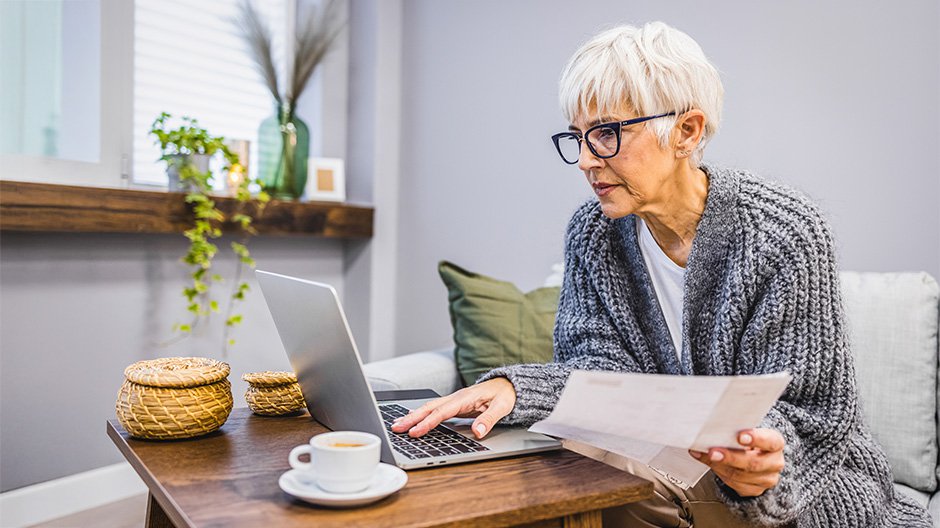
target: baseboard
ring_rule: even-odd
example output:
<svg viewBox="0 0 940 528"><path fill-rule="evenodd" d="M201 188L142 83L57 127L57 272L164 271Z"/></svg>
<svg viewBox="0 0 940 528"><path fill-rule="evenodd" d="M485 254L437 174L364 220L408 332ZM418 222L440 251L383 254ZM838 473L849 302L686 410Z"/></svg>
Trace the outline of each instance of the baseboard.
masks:
<svg viewBox="0 0 940 528"><path fill-rule="evenodd" d="M123 462L116 464L21 488L0 494L0 526L7 528L18 528L43 522L133 496L147 491L146 486L129 464Z"/></svg>

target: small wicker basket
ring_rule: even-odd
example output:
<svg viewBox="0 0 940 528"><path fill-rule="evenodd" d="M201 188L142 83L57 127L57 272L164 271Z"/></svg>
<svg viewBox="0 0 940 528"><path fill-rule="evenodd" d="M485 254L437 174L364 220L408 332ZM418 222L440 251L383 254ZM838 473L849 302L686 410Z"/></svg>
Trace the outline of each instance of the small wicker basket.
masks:
<svg viewBox="0 0 940 528"><path fill-rule="evenodd" d="M242 379L250 384L245 394L248 406L255 414L273 416L293 413L305 409L305 403L295 374L290 372L281 372L266 371L243 374Z"/></svg>
<svg viewBox="0 0 940 528"><path fill-rule="evenodd" d="M175 439L199 436L216 430L224 424L233 407L231 385L227 378L231 368L226 363L206 358L189 357L185 358L166 358L141 361L131 365L125 369L125 380L118 394L116 405L117 416L124 429L134 437L148 439Z"/></svg>

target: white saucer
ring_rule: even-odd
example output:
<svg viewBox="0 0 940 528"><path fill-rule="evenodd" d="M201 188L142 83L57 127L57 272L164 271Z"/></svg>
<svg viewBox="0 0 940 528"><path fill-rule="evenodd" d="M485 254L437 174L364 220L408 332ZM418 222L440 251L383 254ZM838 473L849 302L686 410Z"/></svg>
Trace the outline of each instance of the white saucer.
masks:
<svg viewBox="0 0 940 528"><path fill-rule="evenodd" d="M281 489L285 492L297 498L313 504L334 507L351 507L363 505L379 500L401 489L408 481L407 474L400 468L381 462L372 481L365 490L353 493L334 493L323 490L312 481L308 482L309 476L297 470L292 469L281 475L278 482Z"/></svg>

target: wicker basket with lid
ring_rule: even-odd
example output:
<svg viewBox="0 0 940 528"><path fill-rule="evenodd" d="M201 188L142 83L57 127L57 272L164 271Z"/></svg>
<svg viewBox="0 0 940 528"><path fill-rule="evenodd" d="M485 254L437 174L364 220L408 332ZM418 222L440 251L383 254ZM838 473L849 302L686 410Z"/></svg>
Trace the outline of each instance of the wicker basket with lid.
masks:
<svg viewBox="0 0 940 528"><path fill-rule="evenodd" d="M288 414L300 411L306 407L295 373L289 372L265 371L245 374L241 378L250 384L245 394L246 401L250 409L256 414L272 416Z"/></svg>
<svg viewBox="0 0 940 528"><path fill-rule="evenodd" d="M209 433L216 430L224 424L233 407L231 385L227 378L230 368L228 364L213 359L193 357L183 358L177 357L140 361L125 368L125 380L119 392L116 404L117 417L124 428L134 437L149 439L173 439L193 437Z"/></svg>

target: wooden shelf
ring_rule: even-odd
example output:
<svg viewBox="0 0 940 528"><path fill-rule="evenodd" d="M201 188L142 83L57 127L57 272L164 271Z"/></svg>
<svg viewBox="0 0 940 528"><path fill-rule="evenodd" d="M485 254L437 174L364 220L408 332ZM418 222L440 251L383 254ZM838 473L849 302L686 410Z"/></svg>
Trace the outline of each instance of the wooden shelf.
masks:
<svg viewBox="0 0 940 528"><path fill-rule="evenodd" d="M60 185L2 180L0 184L0 231L123 233L181 233L191 225L192 214L183 193L171 192ZM374 209L369 207L327 202L300 202L272 200L265 209L262 217L255 220L254 225L261 235L300 235L339 238L368 238L372 236ZM220 210L227 214L234 210L239 204L233 197L218 196L213 198ZM224 230L236 230L237 226L226 224Z"/></svg>

